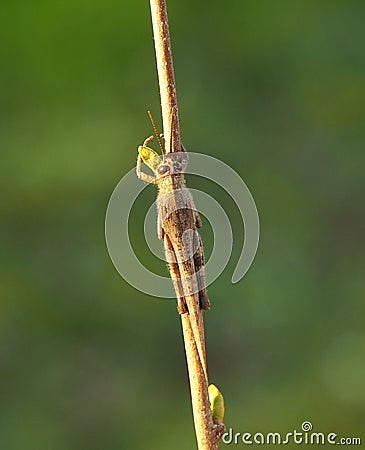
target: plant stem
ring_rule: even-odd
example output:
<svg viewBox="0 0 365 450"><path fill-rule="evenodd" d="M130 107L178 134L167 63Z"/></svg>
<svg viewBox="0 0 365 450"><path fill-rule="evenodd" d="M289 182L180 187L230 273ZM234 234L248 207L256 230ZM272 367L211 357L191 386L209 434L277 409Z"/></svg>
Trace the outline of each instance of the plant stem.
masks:
<svg viewBox="0 0 365 450"><path fill-rule="evenodd" d="M187 363L188 368L193 412L196 435L199 450L218 450L219 442L221 433L213 421L208 394L208 377L206 368L205 355L204 327L202 310L198 308L198 325L204 352L199 352L191 321L191 317L189 313L182 314L181 317ZM166 152L181 152L180 133L176 92L171 46L165 0L150 0L151 11L155 45L157 66L159 82ZM195 305L195 299L189 297L188 303Z"/></svg>
<svg viewBox="0 0 365 450"><path fill-rule="evenodd" d="M196 436L199 450L218 450L219 437L214 431L214 425L211 414L208 393L208 382L205 375L198 352L192 328L190 322L188 314L183 314L181 317L187 363L189 376L191 396Z"/></svg>
<svg viewBox="0 0 365 450"><path fill-rule="evenodd" d="M155 45L157 67L158 73L163 123L163 130L165 139L166 153L170 152L170 141L173 152L181 152L179 120L175 82L168 20L165 0L150 0L151 12Z"/></svg>

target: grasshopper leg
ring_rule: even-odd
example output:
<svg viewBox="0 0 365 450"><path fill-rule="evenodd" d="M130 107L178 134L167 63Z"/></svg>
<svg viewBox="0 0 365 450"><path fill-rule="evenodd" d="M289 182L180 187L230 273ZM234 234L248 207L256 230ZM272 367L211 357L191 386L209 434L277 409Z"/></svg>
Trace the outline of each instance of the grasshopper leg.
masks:
<svg viewBox="0 0 365 450"><path fill-rule="evenodd" d="M198 233L196 231L194 234L194 248L198 248L194 255L194 260L195 272L197 275L199 291L199 298L200 308L204 310L210 310L210 302L207 296L206 285L205 273L204 254L201 239Z"/></svg>
<svg viewBox="0 0 365 450"><path fill-rule="evenodd" d="M179 314L184 314L188 312L187 306L184 298L183 287L182 289L181 278L179 268L174 250L169 236L165 234L164 237L164 241L165 255L168 266L178 301L178 310Z"/></svg>
<svg viewBox="0 0 365 450"><path fill-rule="evenodd" d="M195 211L195 218L196 226L197 228L201 228L202 226L202 222L199 214L198 211Z"/></svg>
<svg viewBox="0 0 365 450"><path fill-rule="evenodd" d="M156 184L156 180L155 177L152 176L147 174L142 171L142 159L140 155L138 155L136 170L137 177L141 180L147 183Z"/></svg>

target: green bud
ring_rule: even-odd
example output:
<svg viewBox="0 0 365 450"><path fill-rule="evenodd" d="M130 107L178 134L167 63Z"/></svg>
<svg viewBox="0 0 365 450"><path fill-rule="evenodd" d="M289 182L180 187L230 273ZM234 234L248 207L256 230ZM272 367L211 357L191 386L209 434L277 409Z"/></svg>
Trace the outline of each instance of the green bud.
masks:
<svg viewBox="0 0 365 450"><path fill-rule="evenodd" d="M224 400L223 396L216 386L214 384L210 384L208 388L209 399L211 407L212 416L215 424L219 424L223 423L224 413L225 410L224 405Z"/></svg>

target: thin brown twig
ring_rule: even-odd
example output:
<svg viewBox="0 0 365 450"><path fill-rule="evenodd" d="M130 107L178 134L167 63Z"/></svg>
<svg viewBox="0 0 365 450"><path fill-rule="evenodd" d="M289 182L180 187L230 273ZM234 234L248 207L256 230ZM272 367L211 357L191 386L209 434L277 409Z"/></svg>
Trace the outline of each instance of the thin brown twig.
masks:
<svg viewBox="0 0 365 450"><path fill-rule="evenodd" d="M188 313L182 314L181 317L187 363L188 368L193 412L196 435L199 450L218 450L220 436L214 423L210 409L210 405L208 393L208 377L206 369L205 356L204 327L202 312L199 308L199 317L198 321L203 343L203 349L204 356L202 361L199 349ZM180 131L172 55L170 38L165 0L150 0L151 11L155 45L157 66L159 82L166 152L177 152L181 151Z"/></svg>
<svg viewBox="0 0 365 450"><path fill-rule="evenodd" d="M155 45L157 67L158 73L163 123L163 130L166 146L166 153L170 152L170 143L172 143L171 147L173 152L181 152L180 134L178 109L174 73L171 45L166 6L165 0L150 0L151 13Z"/></svg>

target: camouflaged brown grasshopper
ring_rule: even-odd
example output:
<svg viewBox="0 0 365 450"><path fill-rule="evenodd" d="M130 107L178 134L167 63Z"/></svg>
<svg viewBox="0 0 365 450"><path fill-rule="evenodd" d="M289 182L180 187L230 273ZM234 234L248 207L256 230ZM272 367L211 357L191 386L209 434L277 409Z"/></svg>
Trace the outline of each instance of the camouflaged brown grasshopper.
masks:
<svg viewBox="0 0 365 450"><path fill-rule="evenodd" d="M202 317L200 309L208 310L210 306L206 291L204 256L201 239L196 229L203 225L190 193L185 186L184 174L188 161L188 154L182 146L182 152L172 152L172 145L170 141L170 152L166 154L155 124L150 112L148 112L162 152L162 157L147 145L153 140L153 136L148 137L138 149L138 156L136 169L137 177L143 181L157 185L158 189L157 204L157 232L159 239L164 241L165 256L168 266L178 301L178 312L182 314L189 313L190 322L193 330L203 368L206 374L205 350L203 330L201 323ZM142 172L142 162L153 171L153 176Z"/></svg>

